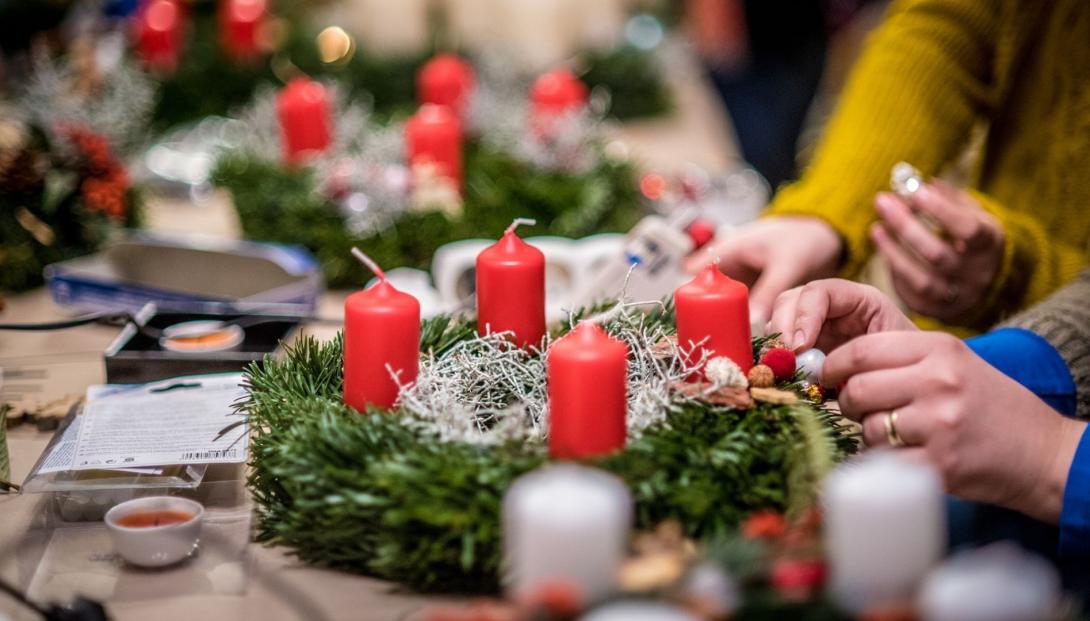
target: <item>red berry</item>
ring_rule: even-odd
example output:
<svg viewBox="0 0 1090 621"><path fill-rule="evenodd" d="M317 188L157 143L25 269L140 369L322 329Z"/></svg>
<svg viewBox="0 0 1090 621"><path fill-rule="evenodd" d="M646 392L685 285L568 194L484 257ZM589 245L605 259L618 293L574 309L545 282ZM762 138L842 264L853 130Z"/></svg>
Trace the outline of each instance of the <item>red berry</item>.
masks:
<svg viewBox="0 0 1090 621"><path fill-rule="evenodd" d="M794 374L796 370L796 361L794 353L787 349L783 348L775 348L767 351L761 356L759 362L771 368L776 379L782 381L790 379Z"/></svg>
<svg viewBox="0 0 1090 621"><path fill-rule="evenodd" d="M696 219L687 227L686 231L693 243L694 250L702 248L714 238L715 234L715 227L707 221L702 219Z"/></svg>
<svg viewBox="0 0 1090 621"><path fill-rule="evenodd" d="M776 539L783 535L786 530L786 522L782 514L772 511L759 511L750 515L744 523L742 527L742 533L746 538L753 539Z"/></svg>

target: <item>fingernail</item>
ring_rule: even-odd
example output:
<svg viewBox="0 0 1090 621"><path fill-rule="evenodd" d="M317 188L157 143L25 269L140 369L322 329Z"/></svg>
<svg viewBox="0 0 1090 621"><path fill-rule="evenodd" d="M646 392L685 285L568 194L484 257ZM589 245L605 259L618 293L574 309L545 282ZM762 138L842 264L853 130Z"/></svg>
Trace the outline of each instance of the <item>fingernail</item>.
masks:
<svg viewBox="0 0 1090 621"><path fill-rule="evenodd" d="M802 346L806 339L806 335L804 330L798 329L794 334L792 347L795 348Z"/></svg>

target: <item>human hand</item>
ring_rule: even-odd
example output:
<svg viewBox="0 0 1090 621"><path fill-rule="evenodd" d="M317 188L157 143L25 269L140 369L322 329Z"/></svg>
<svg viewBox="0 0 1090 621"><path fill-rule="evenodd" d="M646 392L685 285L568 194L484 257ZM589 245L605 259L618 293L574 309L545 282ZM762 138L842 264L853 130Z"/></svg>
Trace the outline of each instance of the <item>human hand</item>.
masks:
<svg viewBox="0 0 1090 621"><path fill-rule="evenodd" d="M874 202L881 220L871 227L871 236L889 265L895 289L907 306L915 312L949 322L965 315L980 303L999 271L1004 253L1005 235L1001 224L966 192L938 180L921 185L908 202L892 193L880 193ZM913 214L913 207L934 221L944 233L936 233Z"/></svg>
<svg viewBox="0 0 1090 621"><path fill-rule="evenodd" d="M822 374L829 385L843 385L838 396L842 414L862 423L864 438L869 447L889 445L891 425L904 450L931 462L939 469L950 492L966 499L1006 506L1040 520L1056 523L1061 509L1067 475L1085 424L1058 414L1037 397L975 355L962 341L948 334L935 332L886 332L858 338L829 354Z"/></svg>
<svg viewBox="0 0 1090 621"><path fill-rule="evenodd" d="M828 224L817 218L788 216L776 216L758 220L741 227L728 236L716 240L687 259L685 269L696 274L708 264L708 250L718 258L723 272L751 286L750 297L751 317L768 319L775 299L781 292L812 279L832 276L837 268L843 244L839 236Z"/></svg>
<svg viewBox="0 0 1090 621"><path fill-rule="evenodd" d="M917 329L891 300L874 287L840 279L826 279L812 282L781 293L776 299L766 333L780 333L786 345L798 352L814 347L828 352L861 335L886 331L908 331Z"/></svg>

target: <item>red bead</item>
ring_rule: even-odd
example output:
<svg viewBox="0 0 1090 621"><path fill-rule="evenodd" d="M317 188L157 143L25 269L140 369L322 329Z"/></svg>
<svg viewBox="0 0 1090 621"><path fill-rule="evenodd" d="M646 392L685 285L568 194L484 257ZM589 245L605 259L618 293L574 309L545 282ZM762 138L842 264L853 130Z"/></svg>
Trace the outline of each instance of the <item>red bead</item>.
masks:
<svg viewBox="0 0 1090 621"><path fill-rule="evenodd" d="M817 560L781 560L773 565L770 578L772 584L780 595L786 599L793 600L803 600L821 588L825 581L826 569L824 562Z"/></svg>
<svg viewBox="0 0 1090 621"><path fill-rule="evenodd" d="M753 539L759 539L763 538L772 539L780 538L786 531L786 521L782 514L772 511L760 511L750 515L742 526L742 533L746 538Z"/></svg>
<svg viewBox="0 0 1090 621"><path fill-rule="evenodd" d="M701 219L696 219L686 228L686 232L689 236L693 243L693 249L696 250L701 248L714 239L715 233L715 227L708 221Z"/></svg>
<svg viewBox="0 0 1090 621"><path fill-rule="evenodd" d="M787 349L783 348L774 348L764 353L760 358L759 362L771 368L777 381L784 381L792 378L796 370L796 359L794 353Z"/></svg>

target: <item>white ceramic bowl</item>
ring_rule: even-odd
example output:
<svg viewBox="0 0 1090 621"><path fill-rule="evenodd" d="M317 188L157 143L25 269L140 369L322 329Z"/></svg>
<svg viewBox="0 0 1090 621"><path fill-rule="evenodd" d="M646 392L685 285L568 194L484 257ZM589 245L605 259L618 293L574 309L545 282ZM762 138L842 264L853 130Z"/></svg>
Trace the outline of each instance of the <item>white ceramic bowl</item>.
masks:
<svg viewBox="0 0 1090 621"><path fill-rule="evenodd" d="M129 563L145 567L160 567L176 563L188 557L197 548L204 510L200 503L184 498L164 496L154 496L134 499L118 504L107 512L104 519L113 541L116 552ZM122 526L119 521L134 514L162 511L174 511L183 512L193 515L188 521L158 526Z"/></svg>

